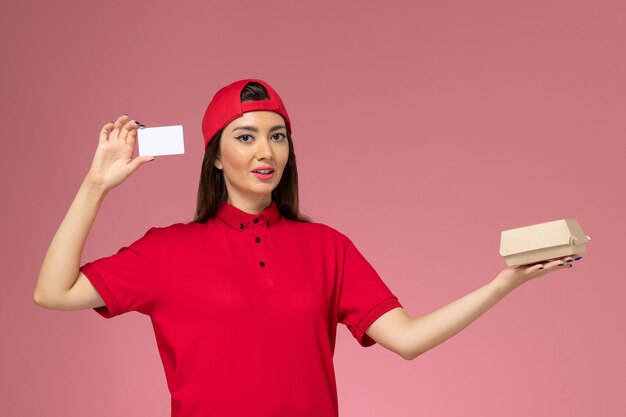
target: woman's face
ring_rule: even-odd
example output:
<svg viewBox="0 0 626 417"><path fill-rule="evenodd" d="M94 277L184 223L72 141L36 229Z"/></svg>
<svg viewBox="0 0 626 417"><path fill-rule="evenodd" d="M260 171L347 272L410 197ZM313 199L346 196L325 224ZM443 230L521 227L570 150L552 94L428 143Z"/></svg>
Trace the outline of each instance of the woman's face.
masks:
<svg viewBox="0 0 626 417"><path fill-rule="evenodd" d="M255 208L261 208L267 206L271 201L271 192L279 183L288 160L289 148L285 121L280 114L270 111L254 111L245 113L240 117L232 121L223 129L218 157L214 163L217 168L223 170L228 196L228 202L238 207ZM273 171L269 174L258 174L254 171L266 167Z"/></svg>

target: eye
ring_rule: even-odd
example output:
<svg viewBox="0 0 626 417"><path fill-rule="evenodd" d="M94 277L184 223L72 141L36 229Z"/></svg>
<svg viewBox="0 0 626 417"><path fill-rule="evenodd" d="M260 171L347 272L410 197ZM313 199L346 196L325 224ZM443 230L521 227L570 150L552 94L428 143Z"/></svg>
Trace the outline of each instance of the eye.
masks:
<svg viewBox="0 0 626 417"><path fill-rule="evenodd" d="M250 135L241 135L237 137L234 137L242 142L246 143L250 143L251 141L242 140L242 138L247 138L245 137L252 138Z"/></svg>
<svg viewBox="0 0 626 417"><path fill-rule="evenodd" d="M277 141L281 141L285 139L286 137L287 136L281 133L278 133L272 136L276 137L274 136L279 136L279 139L278 137Z"/></svg>

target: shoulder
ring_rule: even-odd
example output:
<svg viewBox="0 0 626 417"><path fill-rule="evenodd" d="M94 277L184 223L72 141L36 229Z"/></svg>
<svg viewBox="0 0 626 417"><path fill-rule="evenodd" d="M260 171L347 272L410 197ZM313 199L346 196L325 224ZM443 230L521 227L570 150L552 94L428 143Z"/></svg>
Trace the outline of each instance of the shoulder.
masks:
<svg viewBox="0 0 626 417"><path fill-rule="evenodd" d="M150 228L146 233L146 235L151 235L161 239L175 239L181 237L186 237L200 232L206 225L202 223L196 223L192 222L186 223L181 222L163 226L155 226Z"/></svg>
<svg viewBox="0 0 626 417"><path fill-rule="evenodd" d="M291 231L301 236L312 237L326 241L332 241L341 244L345 244L349 239L345 234L336 228L323 223L313 222L298 222L284 218L280 221L284 221Z"/></svg>

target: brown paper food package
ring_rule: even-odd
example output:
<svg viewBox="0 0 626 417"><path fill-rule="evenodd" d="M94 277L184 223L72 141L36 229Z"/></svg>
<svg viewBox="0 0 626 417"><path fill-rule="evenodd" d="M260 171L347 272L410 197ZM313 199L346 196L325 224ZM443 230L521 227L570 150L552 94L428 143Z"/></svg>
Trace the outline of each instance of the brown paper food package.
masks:
<svg viewBox="0 0 626 417"><path fill-rule="evenodd" d="M500 252L508 266L515 266L539 263L549 260L574 255L579 255L584 253L590 237L585 234L576 219L561 219L553 221L501 231Z"/></svg>

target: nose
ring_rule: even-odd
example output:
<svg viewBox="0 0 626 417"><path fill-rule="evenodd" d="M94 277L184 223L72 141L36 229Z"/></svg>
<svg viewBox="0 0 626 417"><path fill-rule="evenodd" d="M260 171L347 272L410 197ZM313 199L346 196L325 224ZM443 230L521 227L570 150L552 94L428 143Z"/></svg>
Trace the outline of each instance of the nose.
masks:
<svg viewBox="0 0 626 417"><path fill-rule="evenodd" d="M273 153L272 147L269 138L264 138L264 139L257 141L257 158L260 159L272 159Z"/></svg>

